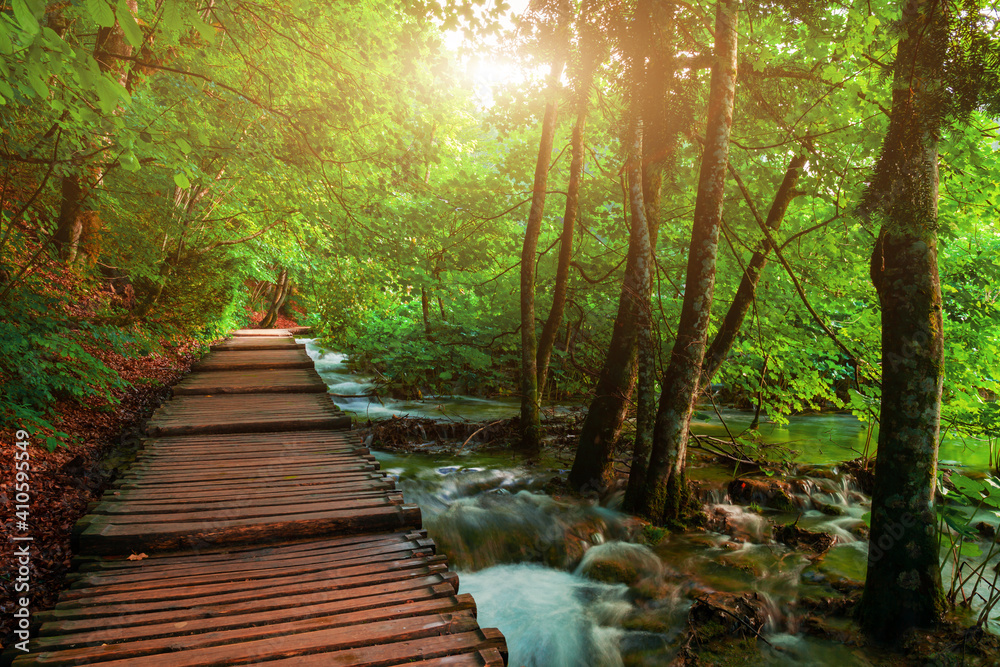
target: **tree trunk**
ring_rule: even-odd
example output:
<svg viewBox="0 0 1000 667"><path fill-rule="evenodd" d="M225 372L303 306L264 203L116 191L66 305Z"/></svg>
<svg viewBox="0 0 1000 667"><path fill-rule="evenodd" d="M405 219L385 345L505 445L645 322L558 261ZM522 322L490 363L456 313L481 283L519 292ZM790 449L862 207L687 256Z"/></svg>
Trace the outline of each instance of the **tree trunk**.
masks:
<svg viewBox="0 0 1000 667"><path fill-rule="evenodd" d="M702 367L700 387L707 387L729 353L756 294L757 285L769 258L771 247L765 238L754 253L744 272L743 277L727 313L706 353ZM795 187L808 159L805 155L799 155L791 159L782 182L775 195L766 222L767 227L773 231L779 228L788 206L797 193Z"/></svg>
<svg viewBox="0 0 1000 667"><path fill-rule="evenodd" d="M522 355L520 388L521 398L520 426L521 432L519 448L530 455L539 452L541 442L538 373L536 360L537 342L535 327L535 287L537 242L539 237L544 209L549 167L557 120L558 102L555 97L564 62L558 61L553 63L549 77L547 94L548 98L542 124L538 155L535 169L532 202L526 227L520 262L520 298Z"/></svg>
<svg viewBox="0 0 1000 667"><path fill-rule="evenodd" d="M271 304L267 313L260 323L259 327L263 329L272 328L276 321L280 311L290 291L290 282L287 269L282 269L275 287L274 295Z"/></svg>
<svg viewBox="0 0 1000 667"><path fill-rule="evenodd" d="M871 276L882 308L882 391L879 435L872 506L867 577L859 611L863 628L877 640L898 641L908 629L937 623L944 609L933 501L935 489L943 376L943 316L936 248L938 184L937 153L940 117L935 100L941 91L941 61L929 62L926 44L941 44L949 27L941 5L930 0L910 0L904 8L902 26L905 31L896 54L890 125L867 197L886 217L872 256Z"/></svg>
<svg viewBox="0 0 1000 667"><path fill-rule="evenodd" d="M572 133L571 145L572 155L558 262L551 308L539 338L536 358L537 374L537 392L540 397L544 392L551 356L558 330L561 325L565 308L572 255L574 230L579 208L579 195L582 179L584 159L584 135L589 104L589 93L593 75L593 69L589 69L585 74L576 91L577 97L577 117Z"/></svg>
<svg viewBox="0 0 1000 667"><path fill-rule="evenodd" d="M662 391L656 419L653 448L641 507L642 513L655 521L678 517L687 499L685 467L688 431L701 370L714 288L718 240L724 195L737 68L737 6L734 0L718 0L715 36L715 61L712 71L705 146L701 165L682 309L670 361L661 381Z"/></svg>
<svg viewBox="0 0 1000 667"><path fill-rule="evenodd" d="M633 218L620 299L611 339L595 392L580 432L580 440L568 482L576 489L602 489L613 480L612 455L637 378L636 347L640 332L649 327L650 293L652 285L652 254L657 242L663 164L668 161L673 138L677 136L677 128L668 127L662 112L668 84L672 77L672 55L667 44L650 41L652 36L644 30L656 28L648 2L638 8L636 44L647 53L633 59L633 63L650 59L643 84L632 84L632 113L635 118L642 117L642 160L635 165L640 180L629 183L631 193L635 183L641 183L640 200L646 225L645 233L639 233L635 226L634 200L630 194L630 208ZM648 253L650 269L644 282L641 269ZM646 378L647 383L639 392L652 391L655 383ZM636 64L635 77L643 76L643 68ZM644 465L646 454L639 453ZM639 436L638 445L641 453L642 441Z"/></svg>
<svg viewBox="0 0 1000 667"><path fill-rule="evenodd" d="M430 340L432 339L432 330L429 313L430 309L429 298L425 287L421 285L421 305L422 317L425 339Z"/></svg>
<svg viewBox="0 0 1000 667"><path fill-rule="evenodd" d="M96 234L100 219L97 211L87 207L94 205L89 200L92 189L99 186L105 174L102 166L98 164L90 167L81 166L74 171L62 176L60 210L56 231L52 239L60 258L69 265L76 261L82 235L89 224L91 233ZM114 75L123 86L128 82L128 70L123 59L132 55L133 49L125 39L123 31L117 21L113 26L100 28L97 33L93 54L102 73ZM137 15L137 0L127 0L126 3L133 15ZM103 136L103 141L108 142L110 138ZM95 144L91 144L87 149L95 148Z"/></svg>

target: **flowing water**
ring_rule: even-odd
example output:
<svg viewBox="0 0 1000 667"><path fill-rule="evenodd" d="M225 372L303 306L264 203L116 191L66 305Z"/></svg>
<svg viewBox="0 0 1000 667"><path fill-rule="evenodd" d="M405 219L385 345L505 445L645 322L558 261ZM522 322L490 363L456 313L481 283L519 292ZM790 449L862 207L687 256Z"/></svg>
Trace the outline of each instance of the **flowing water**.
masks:
<svg viewBox="0 0 1000 667"><path fill-rule="evenodd" d="M481 625L501 629L508 641L511 665L529 667L590 667L668 664L677 652L694 599L710 594L751 594L766 621L756 665L870 665L857 649L802 633L802 605L805 600L836 597L864 581L867 556L864 518L870 502L850 477L829 464L858 456L868 430L847 414L797 417L786 427L761 424L764 438L796 448L801 472L784 477L791 507L748 506L734 502L726 492L733 471L711 466L691 470L710 518L710 529L644 540L642 525L614 508L615 497L603 504L549 494L549 480L567 471L523 466L509 454L464 453L439 456L374 452L386 472L396 477L407 502L420 504L426 529L460 574L461 590L475 596ZM369 392L373 383L348 372L343 355L320 351L310 343L309 352L342 409L373 418L401 415L489 421L516 413L516 406L502 400L439 397L429 401L372 401L366 397L341 398ZM821 558L775 540L775 526L794 522L803 528L832 535L835 544ZM750 416L733 411L722 413L730 430L740 429ZM722 437L727 431L717 418L697 425L702 432ZM950 443L941 456L969 462L961 444ZM1000 608L994 610L992 629L1000 632ZM997 525L996 515L977 516Z"/></svg>
<svg viewBox="0 0 1000 667"><path fill-rule="evenodd" d="M435 396L420 400L403 400L371 396L376 385L372 378L353 373L347 363L347 355L318 347L312 339L300 339L329 388L339 408L361 421L385 419L392 416L404 416L456 421L488 421L512 417L519 413L520 401L513 397L480 398L465 396ZM823 413L793 416L788 424L779 425L762 418L758 431L765 442L794 450L796 462L820 465L831 465L861 456L869 439L868 426L849 414ZM939 456L941 465L960 466L984 469L988 466L989 450L985 441L946 435L941 445ZM749 426L753 416L750 412L724 409L717 415L711 408L697 412L692 423L692 432L722 438L742 432ZM568 411L577 406L546 406L552 412ZM877 430L871 434L872 452L877 438Z"/></svg>

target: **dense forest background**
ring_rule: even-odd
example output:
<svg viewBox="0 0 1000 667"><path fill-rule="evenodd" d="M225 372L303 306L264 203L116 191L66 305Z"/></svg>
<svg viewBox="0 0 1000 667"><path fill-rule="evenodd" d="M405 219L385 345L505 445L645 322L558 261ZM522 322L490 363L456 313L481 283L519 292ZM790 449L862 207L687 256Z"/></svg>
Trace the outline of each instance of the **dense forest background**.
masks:
<svg viewBox="0 0 1000 667"><path fill-rule="evenodd" d="M570 479L577 488L601 479L626 417L636 467L650 474L629 491L633 508L659 521L680 515L687 421L698 396L783 420L799 412L838 408L877 424L884 391L899 389L884 377L887 276L925 278L940 300L928 299L927 335L943 341L938 364L919 337L896 342L901 359L930 358L912 386L930 386L927 407L941 401L940 430L985 442L993 468L1000 466L1000 289L1000 123L1000 23L989 2L684 2L535 1L513 13L505 2L384 2L85 0L51 3L10 0L0 13L0 378L0 415L51 447L74 444L54 409L67 403L113 406L129 383L112 366L211 340L234 328L290 316L379 382L385 395L520 395L522 449L537 451L538 406L556 400L590 404L590 449ZM936 458L927 460L921 484L933 494ZM911 236L923 250L919 258L898 249Z"/></svg>

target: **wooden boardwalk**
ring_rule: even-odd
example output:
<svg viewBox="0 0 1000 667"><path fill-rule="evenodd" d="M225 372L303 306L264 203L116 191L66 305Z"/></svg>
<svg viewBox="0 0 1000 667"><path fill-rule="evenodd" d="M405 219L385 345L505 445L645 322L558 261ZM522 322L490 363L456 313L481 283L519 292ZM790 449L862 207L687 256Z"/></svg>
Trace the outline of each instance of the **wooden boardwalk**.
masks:
<svg viewBox="0 0 1000 667"><path fill-rule="evenodd" d="M369 667L395 665L496 667L506 664L506 645L499 631L479 628L473 598L458 594L458 579L421 529L419 507L407 505L350 428L350 419L335 409L313 367L281 365L308 358L289 335L273 330L239 335L215 347L150 420L143 448L134 464L77 525L75 569L55 609L34 616L42 624L28 654L4 654L14 665L191 666L263 664Z"/></svg>

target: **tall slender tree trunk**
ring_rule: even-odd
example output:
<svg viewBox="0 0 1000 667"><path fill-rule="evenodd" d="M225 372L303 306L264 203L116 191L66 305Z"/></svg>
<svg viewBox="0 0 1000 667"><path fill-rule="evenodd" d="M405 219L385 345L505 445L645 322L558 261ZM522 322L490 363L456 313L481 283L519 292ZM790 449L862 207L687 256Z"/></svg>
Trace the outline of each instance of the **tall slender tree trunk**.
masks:
<svg viewBox="0 0 1000 667"><path fill-rule="evenodd" d="M641 507L643 514L656 521L678 517L688 497L685 470L688 431L703 360L715 280L716 261L727 168L737 69L737 5L735 0L720 0L717 5L715 33L715 60L712 71L705 146L701 165L681 315L669 364L661 382L662 391L656 419L653 447Z"/></svg>
<svg viewBox="0 0 1000 667"><path fill-rule="evenodd" d="M885 217L872 257L871 275L882 309L882 390L879 434L872 505L867 577L859 611L863 627L879 641L900 640L906 630L938 622L944 608L933 503L935 488L943 376L943 325L941 292L937 263L938 140L940 117L934 98L941 93L942 61L929 61L927 44L941 44L947 37L948 23L942 5L932 0L908 0L903 9L902 26L905 33L897 47L890 124L868 195Z"/></svg>
<svg viewBox="0 0 1000 667"><path fill-rule="evenodd" d="M557 122L558 104L556 97L559 81L565 62L560 60L552 63L547 90L547 101L542 124L539 148L534 177L532 202L526 227L520 262L520 297L522 358L520 387L521 399L520 424L521 430L520 449L529 454L536 454L541 446L539 392L537 358L537 340L535 326L535 297L537 244L540 233L545 203L549 165Z"/></svg>
<svg viewBox="0 0 1000 667"><path fill-rule="evenodd" d="M586 70L577 85L576 94L577 114L572 133L571 144L572 155L558 261L553 294L553 300L548 317L539 336L536 358L537 374L537 390L539 397L544 393L552 351L564 314L569 282L570 266L572 258L574 230L579 211L579 196L581 187L585 152L584 137L589 104L589 95L594 69L585 65Z"/></svg>
<svg viewBox="0 0 1000 667"><path fill-rule="evenodd" d="M637 367L635 433L624 507L633 511L638 505L643 493L654 436L656 409L656 378L657 346L653 336L652 297L656 275L655 250L660 222L660 208L665 169L673 159L678 138L678 117L668 119L667 109L671 84L676 66L676 60L672 40L676 8L672 4L657 8L666 12L661 22L655 20L655 3L645 2L641 7L645 6L650 15L647 47L649 51L645 82L641 89L644 125L643 142L643 202L650 230L652 262L648 285L644 295L636 325Z"/></svg>
<svg viewBox="0 0 1000 667"><path fill-rule="evenodd" d="M723 321L706 353L702 366L700 386L706 388L730 352L747 313L755 298L757 286L768 261L771 247L765 238L749 260L740 284ZM783 179L773 199L766 221L767 227L776 231L780 226L788 206L797 193L795 188L808 159L805 155L797 155L791 159Z"/></svg>
<svg viewBox="0 0 1000 667"><path fill-rule="evenodd" d="M430 340L432 337L432 329L430 319L430 303L426 287L421 286L421 309L424 332L425 339Z"/></svg>
<svg viewBox="0 0 1000 667"><path fill-rule="evenodd" d="M641 117L642 129L639 139L642 152L636 162L630 155L626 163L637 171L629 174L629 205L633 218L618 311L612 331L612 336L595 392L580 432L580 441L568 481L577 489L601 489L613 481L612 453L620 432L637 379L637 345L642 338L650 335L650 296L654 272L652 254L657 242L663 164L667 162L676 129L667 127L663 114L663 106L672 72L672 54L668 44L655 42L649 31L658 29L649 2L642 2L637 9L638 18L634 43L640 54L633 58L633 82L631 86L631 115L636 123ZM635 226L633 189L638 184L645 230L639 231ZM642 375L646 382L640 390L641 397L654 390L655 380ZM637 433L641 461L645 460L641 436ZM651 348L646 348L644 358L651 363ZM648 56L648 70L638 63L644 63Z"/></svg>

